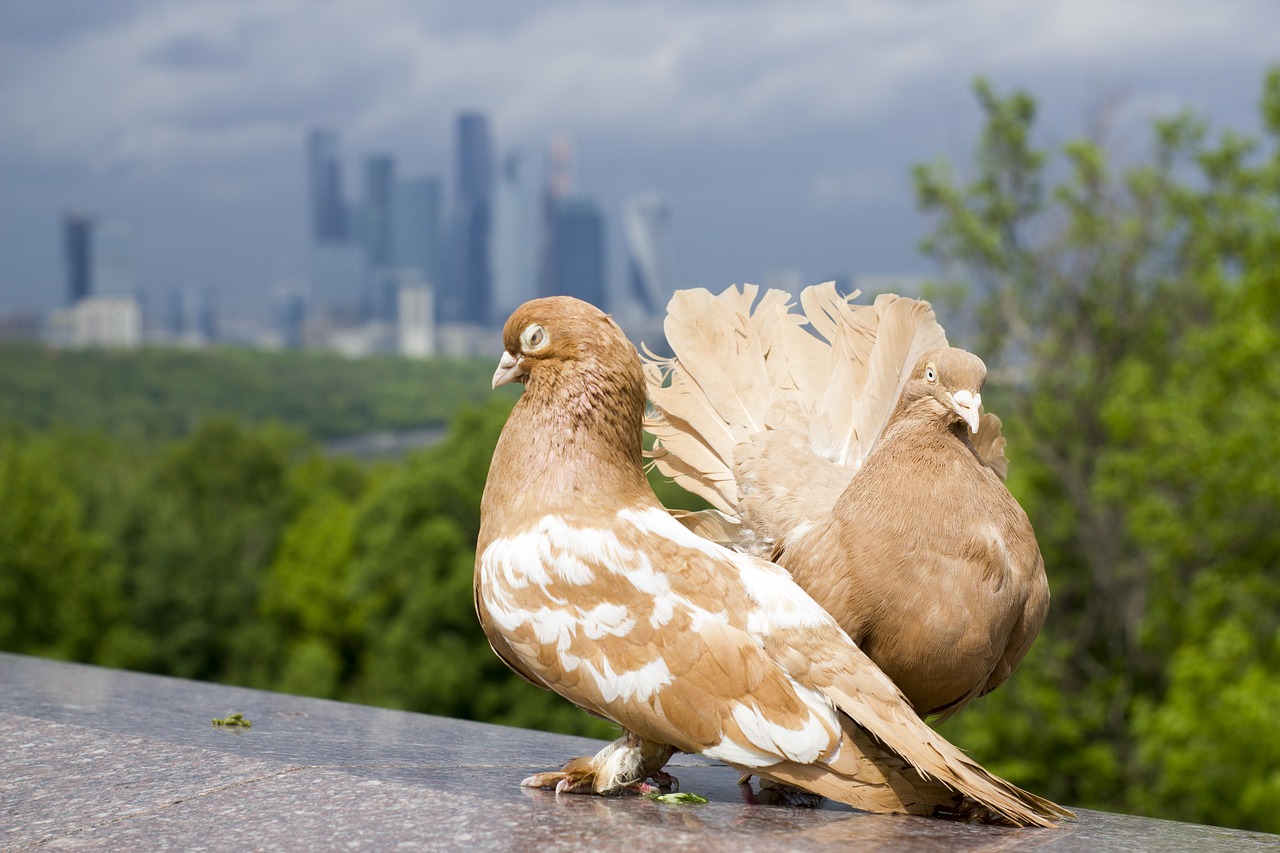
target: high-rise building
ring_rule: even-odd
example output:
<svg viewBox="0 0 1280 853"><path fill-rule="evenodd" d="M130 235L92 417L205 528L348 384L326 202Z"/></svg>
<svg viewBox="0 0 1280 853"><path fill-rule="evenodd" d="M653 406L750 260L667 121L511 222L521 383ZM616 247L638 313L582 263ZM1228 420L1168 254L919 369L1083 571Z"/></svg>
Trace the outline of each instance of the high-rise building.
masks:
<svg viewBox="0 0 1280 853"><path fill-rule="evenodd" d="M171 340L194 345L201 345L211 342L216 336L216 325L213 293L209 288L196 286L169 289L165 307L164 330Z"/></svg>
<svg viewBox="0 0 1280 853"><path fill-rule="evenodd" d="M547 268L548 280L543 284L547 294L574 296L608 311L605 254L605 219L600 207L591 199L583 197L570 197L553 200L549 206Z"/></svg>
<svg viewBox="0 0 1280 853"><path fill-rule="evenodd" d="M491 282L489 259L493 173L493 158L488 119L481 113L467 112L459 115L456 128L456 195L452 228L454 259L452 279L441 293L439 308L442 320L482 325L488 320Z"/></svg>
<svg viewBox="0 0 1280 853"><path fill-rule="evenodd" d="M443 245L441 227L443 194L440 180L434 176L398 180L393 189L391 212L391 264L394 268L417 270L425 284L439 288L444 267L442 253Z"/></svg>
<svg viewBox="0 0 1280 853"><path fill-rule="evenodd" d="M572 189L571 162L571 143L566 136L556 136L548 147L545 163L545 180L541 200L538 257L538 283L540 295L556 295L559 291L554 267L553 248L555 211L559 203L570 196Z"/></svg>
<svg viewBox="0 0 1280 853"><path fill-rule="evenodd" d="M397 291L398 302L397 319L397 351L406 357L423 358L433 355L436 351L434 310L432 289L421 283L414 284L411 279L402 284ZM416 271L408 270L409 277L416 276Z"/></svg>
<svg viewBox="0 0 1280 853"><path fill-rule="evenodd" d="M623 204L623 230L627 256L627 286L624 299L641 313L650 316L661 315L673 291L669 268L670 258L669 239L670 235L668 206L657 194L650 193L629 198Z"/></svg>
<svg viewBox="0 0 1280 853"><path fill-rule="evenodd" d="M366 266L371 269L383 269L392 266L392 209L395 180L395 161L389 154L375 154L366 158L365 164L363 197L359 217L359 235Z"/></svg>
<svg viewBox="0 0 1280 853"><path fill-rule="evenodd" d="M94 222L91 232L91 295L96 296L116 296L136 298L138 294L138 286L134 256L134 242L132 229L125 223L113 220L103 219Z"/></svg>
<svg viewBox="0 0 1280 853"><path fill-rule="evenodd" d="M92 291L92 233L94 220L90 216L68 212L63 218L64 253L66 258L68 303L73 304L89 296Z"/></svg>
<svg viewBox="0 0 1280 853"><path fill-rule="evenodd" d="M311 206L310 302L315 311L329 322L344 325L359 321L362 309L362 279L364 249L360 243L354 240L348 208L343 196L337 134L329 130L318 129L311 132L308 138L308 169Z"/></svg>
<svg viewBox="0 0 1280 853"><path fill-rule="evenodd" d="M343 199L337 135L332 131L317 128L311 132L308 139L308 165L311 206L311 231L313 243L318 244L346 242L350 238L346 205Z"/></svg>
<svg viewBox="0 0 1280 853"><path fill-rule="evenodd" d="M538 220L539 202L536 184L527 159L523 154L512 152L505 157L498 175L494 196L494 213L491 249L492 291L490 322L499 326L522 303L536 296L538 291Z"/></svg>
<svg viewBox="0 0 1280 853"><path fill-rule="evenodd" d="M73 304L91 296L121 296L138 298L138 287L134 257L132 229L125 223L78 214L66 214L63 220L64 249L67 265L68 301Z"/></svg>

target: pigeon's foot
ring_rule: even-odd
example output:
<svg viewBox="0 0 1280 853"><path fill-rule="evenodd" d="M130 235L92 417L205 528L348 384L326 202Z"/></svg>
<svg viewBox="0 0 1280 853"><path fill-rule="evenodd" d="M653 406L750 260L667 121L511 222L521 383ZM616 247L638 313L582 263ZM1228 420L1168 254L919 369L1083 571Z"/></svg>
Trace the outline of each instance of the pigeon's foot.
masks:
<svg viewBox="0 0 1280 853"><path fill-rule="evenodd" d="M778 805L799 808L820 808L828 798L792 786L776 782L766 778L761 777L758 794L753 790L750 783L751 774L743 774L737 782L741 787L744 802L749 805Z"/></svg>
<svg viewBox="0 0 1280 853"><path fill-rule="evenodd" d="M621 738L605 747L595 757L571 759L561 770L534 774L521 781L521 787L552 788L558 793L576 793L606 795L627 792L645 794L660 790L679 790L678 779L660 770L675 751L672 747L648 741L628 733Z"/></svg>

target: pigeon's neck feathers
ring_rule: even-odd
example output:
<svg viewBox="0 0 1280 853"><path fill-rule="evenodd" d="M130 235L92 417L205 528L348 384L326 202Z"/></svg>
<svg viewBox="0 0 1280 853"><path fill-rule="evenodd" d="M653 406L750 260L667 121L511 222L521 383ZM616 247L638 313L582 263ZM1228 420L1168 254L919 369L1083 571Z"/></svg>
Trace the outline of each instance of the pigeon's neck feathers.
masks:
<svg viewBox="0 0 1280 853"><path fill-rule="evenodd" d="M530 373L524 393L514 409L494 453L493 467L501 466L505 476L490 482L492 494L486 491L485 500L493 512L522 515L527 498L534 497L542 512L562 506L579 514L585 506L609 513L624 505L653 499L643 472L641 452L641 418L645 400L638 358L632 350L621 365L588 355L576 359L541 363Z"/></svg>

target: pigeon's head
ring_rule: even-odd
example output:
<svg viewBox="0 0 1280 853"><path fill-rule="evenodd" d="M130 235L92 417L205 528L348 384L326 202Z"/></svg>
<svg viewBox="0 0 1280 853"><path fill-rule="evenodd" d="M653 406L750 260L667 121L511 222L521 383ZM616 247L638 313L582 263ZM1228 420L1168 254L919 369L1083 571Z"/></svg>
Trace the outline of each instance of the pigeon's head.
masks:
<svg viewBox="0 0 1280 853"><path fill-rule="evenodd" d="M515 381L524 382L541 373L558 373L591 363L597 372L615 372L629 369L639 375L639 361L634 349L615 322L606 313L586 302L569 296L553 296L527 301L510 316L503 329L504 350L492 381L493 388Z"/></svg>
<svg viewBox="0 0 1280 853"><path fill-rule="evenodd" d="M925 353L917 362L903 391L903 398L913 402L918 401L943 419L954 423L962 420L974 434L978 431L981 411L981 392L986 376L986 366L978 356L957 348L943 348Z"/></svg>

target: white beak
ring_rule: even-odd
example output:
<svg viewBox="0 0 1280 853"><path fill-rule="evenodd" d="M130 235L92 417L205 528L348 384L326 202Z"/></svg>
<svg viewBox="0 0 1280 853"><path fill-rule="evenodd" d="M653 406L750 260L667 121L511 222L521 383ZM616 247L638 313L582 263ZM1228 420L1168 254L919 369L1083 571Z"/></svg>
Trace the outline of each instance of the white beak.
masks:
<svg viewBox="0 0 1280 853"><path fill-rule="evenodd" d="M963 418L968 425L972 433L976 433L979 427L981 400L981 394L970 392L966 388L954 393L952 397L954 410Z"/></svg>
<svg viewBox="0 0 1280 853"><path fill-rule="evenodd" d="M509 353L504 351L500 359L498 367L493 376L491 387L495 389L500 386L508 383L523 376L527 371L522 359L518 359Z"/></svg>

